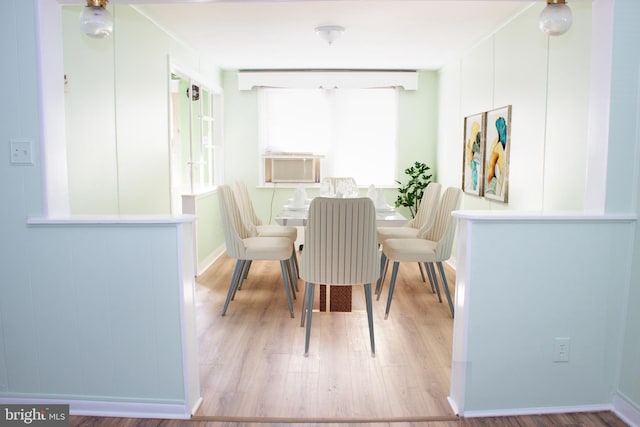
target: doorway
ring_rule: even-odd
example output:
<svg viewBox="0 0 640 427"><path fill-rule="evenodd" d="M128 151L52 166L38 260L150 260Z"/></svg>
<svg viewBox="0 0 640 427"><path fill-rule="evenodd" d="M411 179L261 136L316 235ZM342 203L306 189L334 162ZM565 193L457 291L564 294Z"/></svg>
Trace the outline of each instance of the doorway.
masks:
<svg viewBox="0 0 640 427"><path fill-rule="evenodd" d="M221 182L223 172L221 116L222 106L221 94L196 77L191 72L172 64L169 77L170 99L169 105L170 115L169 129L171 177L171 214L183 214L183 196L199 194L213 189L215 185Z"/></svg>

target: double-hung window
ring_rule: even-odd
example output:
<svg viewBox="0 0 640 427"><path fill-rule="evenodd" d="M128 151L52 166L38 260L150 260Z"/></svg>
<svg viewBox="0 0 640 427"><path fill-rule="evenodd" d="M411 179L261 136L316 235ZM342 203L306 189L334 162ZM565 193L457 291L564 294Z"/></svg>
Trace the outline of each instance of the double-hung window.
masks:
<svg viewBox="0 0 640 427"><path fill-rule="evenodd" d="M353 177L359 185L394 186L397 142L397 88L357 89L293 89L261 88L259 92L260 142L262 152L261 165L263 182L267 184L271 182L318 182L321 178L330 176ZM275 170L276 165L290 165L284 173ZM288 174L290 179L280 178Z"/></svg>

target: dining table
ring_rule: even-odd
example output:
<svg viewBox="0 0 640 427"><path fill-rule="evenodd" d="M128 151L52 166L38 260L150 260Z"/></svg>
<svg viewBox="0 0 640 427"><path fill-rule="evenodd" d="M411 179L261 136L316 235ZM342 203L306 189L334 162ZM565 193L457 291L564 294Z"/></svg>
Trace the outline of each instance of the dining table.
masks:
<svg viewBox="0 0 640 427"><path fill-rule="evenodd" d="M334 286L333 289L325 284L320 284L319 301L319 311L326 311L339 312L351 312L352 286ZM288 201L274 218L275 222L281 225L298 227L299 245L300 252L304 246L304 228L307 219L309 206L311 199L306 199L304 203L294 203L292 198ZM408 219L393 207L386 205L381 205L378 203L376 207L376 224L378 227L383 226L402 226L406 224Z"/></svg>
<svg viewBox="0 0 640 427"><path fill-rule="evenodd" d="M306 221L308 214L308 204L303 205L305 206L297 207L289 205L285 205L282 209L273 219L280 225L297 226L302 227L306 225ZM376 208L376 226L401 226L407 223L408 219L394 208L387 206L388 207Z"/></svg>

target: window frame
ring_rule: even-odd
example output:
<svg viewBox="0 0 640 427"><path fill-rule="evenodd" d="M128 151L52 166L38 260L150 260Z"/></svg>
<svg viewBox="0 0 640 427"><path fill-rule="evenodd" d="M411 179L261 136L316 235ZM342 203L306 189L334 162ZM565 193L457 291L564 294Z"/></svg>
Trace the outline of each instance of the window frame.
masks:
<svg viewBox="0 0 640 427"><path fill-rule="evenodd" d="M268 114L265 114L265 110L268 106L267 98L269 93L288 90L315 90L311 88L283 88L259 87L257 91L258 95L258 110L259 158L258 162L259 186L264 187L296 187L300 185L319 187L322 179L327 176L331 175L328 171L327 163L331 157L331 153L323 154L313 150L305 149L298 151L284 150L269 151L270 146L267 135L267 129ZM268 179L269 171L269 160L274 158L283 159L292 158L307 159L314 158L318 159L319 169L318 176L313 182L305 181L274 182ZM385 164L390 166L386 183L373 183L356 180L361 185L367 185L374 184L379 187L392 187L396 185L397 169L397 163L399 143L399 87L383 87L381 88L362 88L356 89L363 91L387 89L392 92L393 100L392 115L394 122L392 126L393 135L391 140L392 144L387 159L391 156L391 160ZM336 91L341 89L335 88ZM332 105L331 109L335 109Z"/></svg>

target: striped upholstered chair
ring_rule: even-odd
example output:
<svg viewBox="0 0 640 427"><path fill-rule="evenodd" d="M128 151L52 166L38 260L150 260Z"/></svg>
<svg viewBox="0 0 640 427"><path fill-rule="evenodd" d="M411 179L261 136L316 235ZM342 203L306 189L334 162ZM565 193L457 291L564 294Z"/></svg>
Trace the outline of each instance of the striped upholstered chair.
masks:
<svg viewBox="0 0 640 427"><path fill-rule="evenodd" d="M421 232L423 233L430 228L435 218L441 195L441 184L432 181L425 189L419 205L418 210L414 218L408 221L406 225L398 227L396 226L381 226L377 228L377 237L379 245L383 245L385 240L393 238L416 238ZM381 294L388 266L388 262L383 262L380 267L381 271L381 278L378 282L376 289L377 299L379 299ZM433 288L435 285L429 269L426 269ZM423 281L425 280L422 264L418 263Z"/></svg>
<svg viewBox="0 0 640 427"><path fill-rule="evenodd" d="M233 186L233 193L236 198L243 222L248 229L257 236L262 237L285 237L290 239L294 243L297 237L297 228L293 226L284 226L276 224L264 224L260 218L256 214L252 201L245 183L241 181L236 181Z"/></svg>
<svg viewBox="0 0 640 427"><path fill-rule="evenodd" d="M236 181L232 188L241 217L243 223L252 236L261 237L287 237L291 242L292 253L291 260L291 267L294 274L293 287L297 291L298 266L295 248L295 244L297 237L297 228L294 226L284 226L277 224L264 224L261 219L257 216L250 196L246 184L241 181ZM250 262L245 270L245 274L249 272Z"/></svg>
<svg viewBox="0 0 640 427"><path fill-rule="evenodd" d="M305 233L305 244L300 261L300 278L305 281L305 296L303 300L303 314L302 325L306 314L305 356L308 355L313 308L315 284L338 285L352 285L363 284L364 288L372 356L375 352L371 284L379 277L378 258L378 250L376 236L376 217L375 206L370 198L333 198L315 197L311 203Z"/></svg>
<svg viewBox="0 0 640 427"><path fill-rule="evenodd" d="M394 263L385 313L385 319L389 313L392 299L395 288L398 270L400 262L421 262L430 272L430 276L434 279L436 290L440 294L434 265L438 267L450 308L452 316L454 316L454 308L442 263L451 257L457 221L452 215L453 211L459 208L462 197L462 192L459 188L449 187L444 192L434 221L429 229L421 233L415 238L387 239L382 246L382 256L381 265L387 259Z"/></svg>
<svg viewBox="0 0 640 427"><path fill-rule="evenodd" d="M279 260L290 314L293 319L292 286L293 274L290 260L292 256L291 243L290 239L286 237L257 237L248 230L243 222L231 188L226 185L218 186L218 196L223 223L226 251L230 257L236 259L236 263L222 313L223 317L225 315L230 301L233 299L251 261L258 260Z"/></svg>

